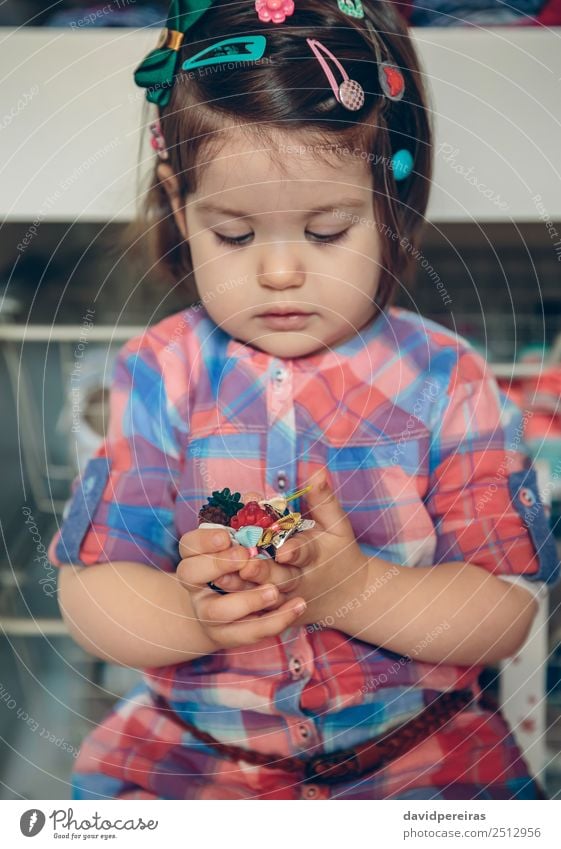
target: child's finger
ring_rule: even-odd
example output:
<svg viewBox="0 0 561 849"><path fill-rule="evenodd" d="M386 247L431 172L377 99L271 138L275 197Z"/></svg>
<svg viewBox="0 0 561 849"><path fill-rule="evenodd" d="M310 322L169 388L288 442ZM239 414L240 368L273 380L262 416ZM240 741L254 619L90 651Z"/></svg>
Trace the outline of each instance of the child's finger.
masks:
<svg viewBox="0 0 561 849"><path fill-rule="evenodd" d="M239 576L239 573L230 573L223 575L214 581L214 585L228 592L235 592L255 588L256 581L244 580Z"/></svg>
<svg viewBox="0 0 561 849"><path fill-rule="evenodd" d="M214 581L226 574L238 571L247 564L248 556L248 550L241 546L235 544L226 552L212 555L208 554L195 557L188 557L180 561L177 568L177 575L181 583L192 589L204 587L210 581Z"/></svg>
<svg viewBox="0 0 561 849"><path fill-rule="evenodd" d="M227 623L237 621L277 603L279 598L279 590L273 585L265 585L250 590L234 593L224 596L217 595L209 589L206 598L201 598L199 602L198 618L203 624L218 623Z"/></svg>
<svg viewBox="0 0 561 849"><path fill-rule="evenodd" d="M270 581L265 578L257 580L249 579L242 579L239 573L228 573L213 581L215 586L228 592L236 592L244 590L253 589L259 584L274 583L278 586L282 593L289 593L294 591L297 587L300 573L296 579L282 582L271 580Z"/></svg>
<svg viewBox="0 0 561 849"><path fill-rule="evenodd" d="M264 497L263 494L256 491L249 491L242 494L241 499L242 503L246 504L250 501L257 501L263 500Z"/></svg>
<svg viewBox="0 0 561 849"><path fill-rule="evenodd" d="M248 617L242 620L216 629L217 634L223 642L227 642L232 645L246 646L269 636L276 636L292 625L297 618L302 615L306 607L305 601L301 598L293 598L277 608L266 612Z"/></svg>
<svg viewBox="0 0 561 849"><path fill-rule="evenodd" d="M181 537L179 543L179 553L182 560L189 557L216 552L229 548L231 544L231 538L227 531L216 528L203 528L188 532Z"/></svg>
<svg viewBox="0 0 561 849"><path fill-rule="evenodd" d="M288 564L302 568L317 563L320 557L318 538L319 534L315 534L313 531L302 534L298 534L286 541L276 554L276 559L279 564L283 564L284 569Z"/></svg>
<svg viewBox="0 0 561 849"><path fill-rule="evenodd" d="M301 575L301 570L295 567L289 566L280 566L272 559L267 560L263 559L252 558L240 571L240 578L262 584L271 582L278 586L281 591L286 593L293 592L296 588Z"/></svg>

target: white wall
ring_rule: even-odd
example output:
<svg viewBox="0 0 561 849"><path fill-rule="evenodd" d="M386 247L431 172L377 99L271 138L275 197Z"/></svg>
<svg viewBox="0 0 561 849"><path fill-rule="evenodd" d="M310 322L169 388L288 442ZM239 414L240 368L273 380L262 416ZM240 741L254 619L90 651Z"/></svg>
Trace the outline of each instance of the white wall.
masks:
<svg viewBox="0 0 561 849"><path fill-rule="evenodd" d="M14 220L127 220L133 217L136 169L139 151L141 110L145 92L134 85L132 71L157 41L158 30L101 29L77 32L67 29L37 28L0 29L0 59L3 70L0 82L0 213ZM517 220L561 219L561 29L501 28L489 29L413 29L430 82L437 131L435 184L428 216L433 220ZM151 147L144 143L144 156L153 162ZM147 128L141 134L147 141Z"/></svg>

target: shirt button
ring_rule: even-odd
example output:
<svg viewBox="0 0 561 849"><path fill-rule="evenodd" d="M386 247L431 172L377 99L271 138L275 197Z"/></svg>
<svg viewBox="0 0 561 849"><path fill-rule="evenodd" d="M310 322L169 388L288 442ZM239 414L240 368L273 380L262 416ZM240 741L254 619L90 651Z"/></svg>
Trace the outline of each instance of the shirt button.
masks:
<svg viewBox="0 0 561 849"><path fill-rule="evenodd" d="M280 383L285 380L285 379L287 375L286 369L280 367L274 370L274 377L276 381Z"/></svg>
<svg viewBox="0 0 561 849"><path fill-rule="evenodd" d="M289 668L291 673L294 678L299 678L302 670L302 663L297 657L292 657L289 663Z"/></svg>
<svg viewBox="0 0 561 849"><path fill-rule="evenodd" d="M310 731L308 727L306 725L302 724L297 727L300 733L300 734L303 739L307 739L310 735Z"/></svg>
<svg viewBox="0 0 561 849"><path fill-rule="evenodd" d="M287 483L287 479L286 474L285 472L279 472L277 475L277 484L278 488L280 491L284 491L286 487Z"/></svg>
<svg viewBox="0 0 561 849"><path fill-rule="evenodd" d="M536 502L536 498L532 490L528 487L524 487L520 489L519 496L521 501L524 506L528 507L532 507Z"/></svg>
<svg viewBox="0 0 561 849"><path fill-rule="evenodd" d="M88 477L83 481L82 488L84 495L88 495L93 489L96 480L92 477Z"/></svg>
<svg viewBox="0 0 561 849"><path fill-rule="evenodd" d="M307 785L303 791L304 797L307 799L313 799L317 798L319 791L318 787L314 785Z"/></svg>

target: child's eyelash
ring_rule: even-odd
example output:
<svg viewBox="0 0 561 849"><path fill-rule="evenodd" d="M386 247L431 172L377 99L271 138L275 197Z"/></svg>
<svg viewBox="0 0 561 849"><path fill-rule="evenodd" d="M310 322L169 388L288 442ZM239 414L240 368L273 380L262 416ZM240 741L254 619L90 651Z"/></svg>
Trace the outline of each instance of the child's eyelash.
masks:
<svg viewBox="0 0 561 849"><path fill-rule="evenodd" d="M315 234L309 231L309 235L314 237L320 244L323 243L331 244L343 240L348 235L350 227L348 229L335 234L327 235ZM214 234L220 242L235 246L243 246L245 240L253 234L248 234L238 237L227 237L215 232Z"/></svg>
<svg viewBox="0 0 561 849"><path fill-rule="evenodd" d="M348 229L338 233L327 235L315 234L310 232L310 234L321 243L331 243L338 242L342 240L347 237L350 228L346 228Z"/></svg>

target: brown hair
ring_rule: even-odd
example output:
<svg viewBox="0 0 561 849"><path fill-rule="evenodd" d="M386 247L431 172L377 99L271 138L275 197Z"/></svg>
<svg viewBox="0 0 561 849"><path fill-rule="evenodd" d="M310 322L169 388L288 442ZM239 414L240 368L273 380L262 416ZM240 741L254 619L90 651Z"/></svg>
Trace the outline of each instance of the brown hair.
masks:
<svg viewBox="0 0 561 849"><path fill-rule="evenodd" d="M364 4L365 19L352 18L339 10L335 0L298 0L294 14L279 25L260 23L252 2L216 2L188 32L178 58L177 69L169 103L160 111L161 126L169 153L169 164L177 177L182 198L195 191L204 164L228 138L227 126L247 130L269 145L281 134L318 140L313 155L325 157L318 144L328 146L330 162L356 149L367 153L374 179L374 208L382 246L382 265L376 302L382 310L390 303L400 282L407 278L414 248L418 245L427 204L432 172L432 133L419 62L405 23L389 1ZM148 261L164 279L183 284L196 299L190 251L176 225L166 191L156 175L157 157L151 182L142 199L138 218L127 231L126 240L142 242ZM235 62L182 71L183 61L223 37L263 33L268 39L263 59L252 62ZM306 38L317 38L339 59L350 78L358 81L365 91L365 104L352 113L337 102L321 66L306 42ZM382 96L378 77L377 54L399 67L405 79L405 97L396 103ZM389 164L392 153L403 147L412 151L415 169L407 179L396 182ZM145 127L152 118L147 113L155 107L145 103Z"/></svg>

